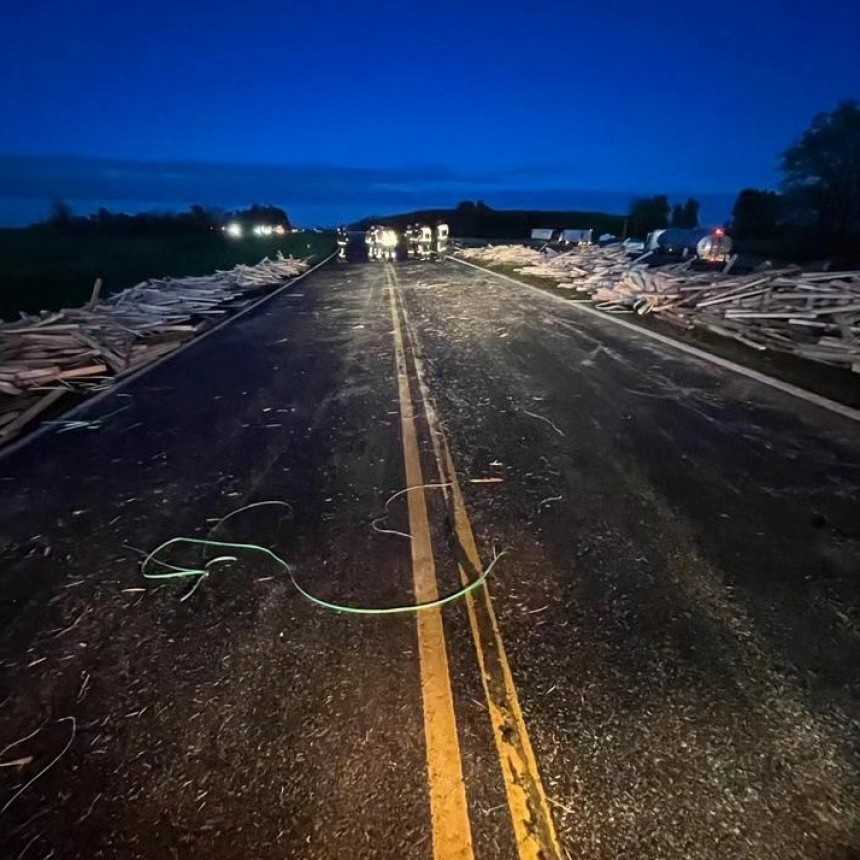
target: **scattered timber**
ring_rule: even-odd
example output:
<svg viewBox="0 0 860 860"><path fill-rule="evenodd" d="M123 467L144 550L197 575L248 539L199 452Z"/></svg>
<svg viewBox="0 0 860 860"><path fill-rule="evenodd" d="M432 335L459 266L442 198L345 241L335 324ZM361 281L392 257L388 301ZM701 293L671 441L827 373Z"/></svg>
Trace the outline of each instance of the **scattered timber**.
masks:
<svg viewBox="0 0 860 860"><path fill-rule="evenodd" d="M648 254L632 260L620 246L583 246L558 255L520 246L510 245L459 250L459 257L489 266L513 267L516 273L553 281L557 287L591 300L598 308L611 313L653 314L686 329L699 328L733 339L759 351L769 349L791 353L810 360L856 370L860 369L860 271L826 272L804 272L800 267L764 269L745 275L731 274L733 258L721 269L702 271L692 270L692 260L661 266L649 266Z"/></svg>
<svg viewBox="0 0 860 860"><path fill-rule="evenodd" d="M166 278L146 281L100 301L101 280L96 281L90 302L83 307L36 315L21 314L20 321L0 323L0 445L14 437L68 392L87 393L107 386L117 379L157 359L254 301L265 291L305 272L311 262L279 256L252 266L241 265L204 277Z"/></svg>

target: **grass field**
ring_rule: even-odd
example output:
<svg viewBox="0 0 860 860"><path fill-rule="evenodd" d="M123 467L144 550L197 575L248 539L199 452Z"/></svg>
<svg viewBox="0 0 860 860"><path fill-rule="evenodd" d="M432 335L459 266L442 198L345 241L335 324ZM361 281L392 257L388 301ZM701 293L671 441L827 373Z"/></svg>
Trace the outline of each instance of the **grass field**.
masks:
<svg viewBox="0 0 860 860"><path fill-rule="evenodd" d="M117 292L149 278L168 276L203 275L241 263L256 263L266 256L274 256L279 250L286 256L322 258L335 248L334 234L308 232L279 237L252 237L231 241L219 233L125 236L93 233L69 234L42 227L21 229L0 229L0 319L17 320L19 311L34 312L82 305L88 301L96 278L103 278L103 295Z"/></svg>

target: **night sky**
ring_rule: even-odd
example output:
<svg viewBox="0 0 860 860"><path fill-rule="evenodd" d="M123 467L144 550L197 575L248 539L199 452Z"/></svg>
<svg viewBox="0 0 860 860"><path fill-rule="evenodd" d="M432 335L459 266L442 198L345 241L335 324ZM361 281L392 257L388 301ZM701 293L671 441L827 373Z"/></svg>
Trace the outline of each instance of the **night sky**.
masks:
<svg viewBox="0 0 860 860"><path fill-rule="evenodd" d="M832 109L842 99L860 96L860 62L855 51L860 28L856 3L751 0L710 4L602 1L589 3L411 2L253 2L150 0L144 3L33 0L7 5L0 33L0 117L0 224L16 224L44 216L52 199L63 197L80 213L104 204L113 209L185 207L193 202L230 207L256 202L282 204L299 223L333 223L369 214L483 198L489 205L624 209L634 193L701 196L705 219L723 220L742 186L773 187L778 181L778 157L819 111Z"/></svg>

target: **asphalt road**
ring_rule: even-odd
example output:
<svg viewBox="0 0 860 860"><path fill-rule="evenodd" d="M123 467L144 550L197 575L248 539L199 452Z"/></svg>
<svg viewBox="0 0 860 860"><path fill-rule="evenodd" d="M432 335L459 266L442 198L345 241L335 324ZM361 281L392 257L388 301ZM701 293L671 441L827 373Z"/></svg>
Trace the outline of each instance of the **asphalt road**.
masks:
<svg viewBox="0 0 860 860"><path fill-rule="evenodd" d="M860 855L860 434L854 423L580 312L556 298L450 262L341 265L325 268L87 409L90 419L127 407L93 429L44 433L0 462L0 856L12 858L544 858L782 858L846 860ZM408 606L454 592L494 561L487 585L441 608L378 616L327 610L302 597L279 562L255 550L173 546L168 560L210 570L189 597L195 579L144 580L141 555L173 536L207 538L264 546L289 563L299 586L325 601L365 608ZM291 505L254 507L218 526L219 518L245 505L271 499Z"/></svg>

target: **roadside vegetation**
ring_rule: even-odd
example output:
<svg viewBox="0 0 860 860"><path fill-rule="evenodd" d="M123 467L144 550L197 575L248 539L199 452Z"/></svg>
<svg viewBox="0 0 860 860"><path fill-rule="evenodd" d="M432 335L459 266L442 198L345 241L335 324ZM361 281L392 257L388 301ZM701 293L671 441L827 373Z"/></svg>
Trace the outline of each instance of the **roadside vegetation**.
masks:
<svg viewBox="0 0 860 860"><path fill-rule="evenodd" d="M263 206L240 213L209 213L200 207L175 215L121 215L102 210L93 217L76 217L60 202L48 222L21 229L0 229L0 318L7 321L17 319L20 311L31 313L83 305L90 299L96 277L103 280L102 296L113 294L149 278L203 275L240 264L256 264L263 258L276 256L279 251L285 256L323 258L335 248L334 234L309 231L292 233L284 212L284 234L257 235L247 229L240 238L228 237L221 228L228 218L273 218L283 211Z"/></svg>
<svg viewBox="0 0 860 860"><path fill-rule="evenodd" d="M829 260L832 269L856 268L860 263L860 105L854 101L844 101L831 111L818 114L799 138L782 153L780 164L782 178L778 190L749 188L741 190L736 199L731 220L724 225L732 237L735 249L743 258L793 263ZM650 231L671 226L696 226L697 208L689 209L691 201L673 208L664 194L635 200L630 209L630 234L642 238Z"/></svg>

